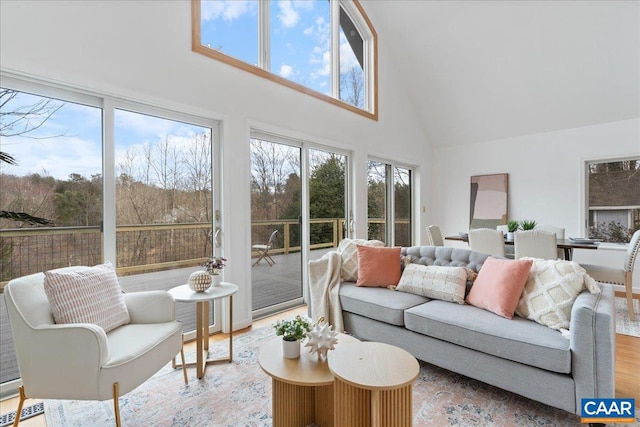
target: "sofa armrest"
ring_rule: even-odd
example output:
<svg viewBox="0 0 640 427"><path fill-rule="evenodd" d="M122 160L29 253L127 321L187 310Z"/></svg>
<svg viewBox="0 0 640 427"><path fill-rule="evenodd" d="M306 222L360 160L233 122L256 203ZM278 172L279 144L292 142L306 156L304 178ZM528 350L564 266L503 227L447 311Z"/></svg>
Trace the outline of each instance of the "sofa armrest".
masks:
<svg viewBox="0 0 640 427"><path fill-rule="evenodd" d="M130 317L130 323L137 324L162 323L175 320L175 302L169 293L165 291L145 291L143 292L125 293L124 298Z"/></svg>
<svg viewBox="0 0 640 427"><path fill-rule="evenodd" d="M572 357L572 372L576 389L576 413L580 412L581 398L615 398L615 297L613 287L607 284L601 284L603 290L597 294L592 294L587 291L582 292L578 297L573 305L570 324L570 334Z"/></svg>

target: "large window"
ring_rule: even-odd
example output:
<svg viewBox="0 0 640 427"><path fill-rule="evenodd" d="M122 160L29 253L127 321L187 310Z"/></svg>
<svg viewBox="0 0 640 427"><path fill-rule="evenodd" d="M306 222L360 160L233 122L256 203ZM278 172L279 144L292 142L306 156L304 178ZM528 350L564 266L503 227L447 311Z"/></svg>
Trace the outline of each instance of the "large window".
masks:
<svg viewBox="0 0 640 427"><path fill-rule="evenodd" d="M588 233L589 237L602 239L607 242L628 243L633 233L640 228L640 158L630 158L625 160L607 161L592 161L587 163L586 172Z"/></svg>
<svg viewBox="0 0 640 427"><path fill-rule="evenodd" d="M195 27L193 31L192 50L327 101L377 120L376 73L376 34L358 1L324 0L292 1L288 0L257 0L247 1L203 0L193 2L193 20Z"/></svg>
<svg viewBox="0 0 640 427"><path fill-rule="evenodd" d="M382 161L368 160L368 238L384 241L388 246L411 246L413 233L412 214L412 173L411 169Z"/></svg>

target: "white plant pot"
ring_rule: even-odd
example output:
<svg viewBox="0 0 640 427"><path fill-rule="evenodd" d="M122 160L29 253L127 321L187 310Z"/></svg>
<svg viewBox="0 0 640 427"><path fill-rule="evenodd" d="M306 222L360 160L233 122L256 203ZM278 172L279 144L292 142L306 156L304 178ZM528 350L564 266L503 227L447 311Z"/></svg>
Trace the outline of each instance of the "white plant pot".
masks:
<svg viewBox="0 0 640 427"><path fill-rule="evenodd" d="M283 339L283 354L284 358L295 359L300 357L300 340L292 341L287 341Z"/></svg>
<svg viewBox="0 0 640 427"><path fill-rule="evenodd" d="M221 275L219 274L215 274L217 275L211 275L212 280L211 287L213 287L220 286L221 282Z"/></svg>
<svg viewBox="0 0 640 427"><path fill-rule="evenodd" d="M506 238L510 241L514 239L514 232L507 232Z"/></svg>

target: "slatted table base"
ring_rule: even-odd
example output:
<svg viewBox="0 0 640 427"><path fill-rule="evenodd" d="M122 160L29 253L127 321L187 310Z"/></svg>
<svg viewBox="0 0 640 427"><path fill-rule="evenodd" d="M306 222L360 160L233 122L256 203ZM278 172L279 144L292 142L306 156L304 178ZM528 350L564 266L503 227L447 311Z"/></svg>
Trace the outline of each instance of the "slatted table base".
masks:
<svg viewBox="0 0 640 427"><path fill-rule="evenodd" d="M400 388L387 390L370 390L357 387L343 381L336 377L334 381L334 424L355 427L403 427L412 425L412 384Z"/></svg>
<svg viewBox="0 0 640 427"><path fill-rule="evenodd" d="M323 427L333 427L333 385L323 386L305 386L289 384L272 378L272 414L274 427L292 427L307 426L315 423Z"/></svg>

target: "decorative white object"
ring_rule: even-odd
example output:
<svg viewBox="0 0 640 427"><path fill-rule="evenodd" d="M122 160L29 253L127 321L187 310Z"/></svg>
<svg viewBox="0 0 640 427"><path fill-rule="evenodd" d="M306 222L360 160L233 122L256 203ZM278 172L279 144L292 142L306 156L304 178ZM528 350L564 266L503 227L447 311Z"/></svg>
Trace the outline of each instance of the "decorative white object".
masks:
<svg viewBox="0 0 640 427"><path fill-rule="evenodd" d="M300 357L300 341L296 340L290 341L283 339L283 357L290 359L295 359Z"/></svg>
<svg viewBox="0 0 640 427"><path fill-rule="evenodd" d="M310 353L317 352L319 359L326 360L328 350L332 350L335 349L335 345L338 341L337 334L329 324L325 322L323 317L321 317L311 330L307 333L308 341L305 347L310 347L309 351Z"/></svg>
<svg viewBox="0 0 640 427"><path fill-rule="evenodd" d="M221 282L221 275L219 274L215 274L211 275L211 277L212 280L211 287L215 287L220 286Z"/></svg>
<svg viewBox="0 0 640 427"><path fill-rule="evenodd" d="M206 271L196 271L189 276L188 283L189 288L196 292L203 292L207 290L211 286L212 282L212 278L210 274Z"/></svg>

